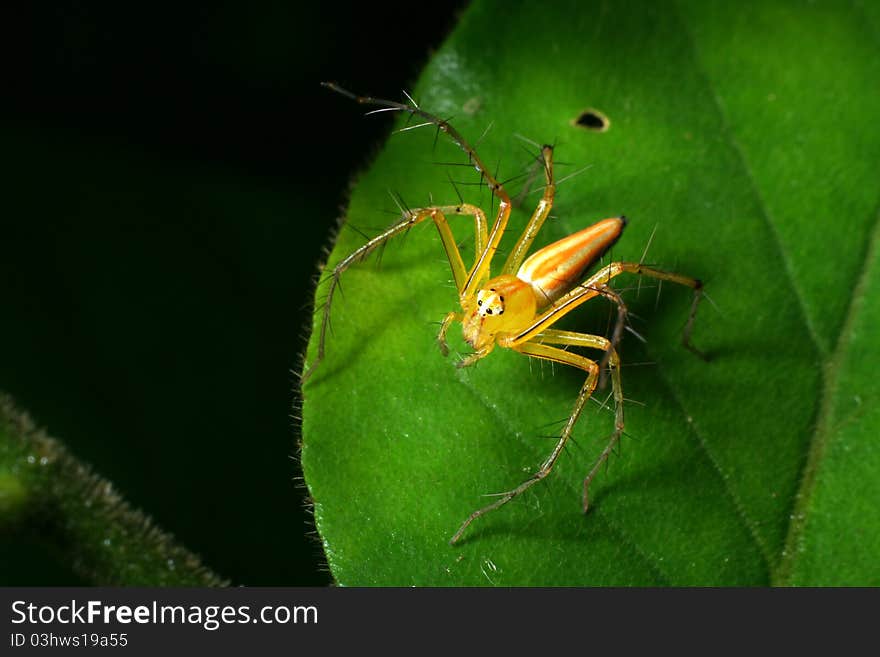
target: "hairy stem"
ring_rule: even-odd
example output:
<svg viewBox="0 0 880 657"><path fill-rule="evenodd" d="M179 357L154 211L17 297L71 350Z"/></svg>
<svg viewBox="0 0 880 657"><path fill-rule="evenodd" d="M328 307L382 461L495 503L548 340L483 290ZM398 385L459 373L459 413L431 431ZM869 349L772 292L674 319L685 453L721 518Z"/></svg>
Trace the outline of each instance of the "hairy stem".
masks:
<svg viewBox="0 0 880 657"><path fill-rule="evenodd" d="M212 586L225 585L224 580L203 565L198 557L175 541L173 537L160 529L141 511L131 508L116 491L111 483L92 472L91 468L77 459L59 442L38 429L28 415L18 410L7 395L0 393L0 536L9 541L21 530L34 531L69 563L76 574L93 583L103 585Z"/></svg>

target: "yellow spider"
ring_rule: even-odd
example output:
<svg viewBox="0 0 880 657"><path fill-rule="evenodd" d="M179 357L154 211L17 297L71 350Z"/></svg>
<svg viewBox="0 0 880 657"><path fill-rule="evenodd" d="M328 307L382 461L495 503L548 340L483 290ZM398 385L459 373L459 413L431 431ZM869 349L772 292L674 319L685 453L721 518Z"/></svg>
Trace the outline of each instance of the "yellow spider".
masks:
<svg viewBox="0 0 880 657"><path fill-rule="evenodd" d="M542 198L497 276L492 276L492 264L508 222L511 209L511 198L464 138L448 123L415 105L356 95L330 82L323 85L361 104L418 116L448 135L461 148L499 202L497 214L490 230L483 210L468 203L406 210L400 220L339 262L331 272L320 327L317 355L303 375L303 382L309 378L323 358L333 296L343 272L394 237L428 218L434 222L450 265L458 293L460 310L447 313L437 338L442 354L448 355L446 335L453 322L461 322L464 338L475 351L458 363L459 367L469 366L488 355L497 345L536 358L566 364L583 370L588 374L568 419L551 453L530 478L499 496L496 501L471 513L449 541L454 545L475 519L506 504L548 475L561 454L584 407L595 390L604 366L609 369L615 406L615 428L607 444L583 482L583 511L589 508L588 487L602 464L609 458L624 429L624 409L617 347L627 316L626 304L609 284L611 279L625 272L677 283L694 289L694 296L682 340L684 346L703 358L703 354L691 345L690 337L702 290L701 280L631 262L612 262L585 278L586 273L620 237L626 224L625 216L607 218L526 256L551 209L555 193L552 146L542 146L541 155L546 183ZM551 328L557 321L582 304L600 295L617 304L618 314L612 338ZM467 269L447 220L447 215L473 216L476 238L476 261ZM601 364L564 347L582 347L605 352Z"/></svg>

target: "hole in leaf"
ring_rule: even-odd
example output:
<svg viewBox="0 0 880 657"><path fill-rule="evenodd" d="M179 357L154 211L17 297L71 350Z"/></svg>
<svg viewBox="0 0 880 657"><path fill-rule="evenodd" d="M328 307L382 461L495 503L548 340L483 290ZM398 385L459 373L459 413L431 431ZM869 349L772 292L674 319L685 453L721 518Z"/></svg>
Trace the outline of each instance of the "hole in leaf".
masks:
<svg viewBox="0 0 880 657"><path fill-rule="evenodd" d="M598 132L603 132L608 130L610 126L610 121L606 115L600 111L595 109L590 108L583 111L573 122L574 125Z"/></svg>

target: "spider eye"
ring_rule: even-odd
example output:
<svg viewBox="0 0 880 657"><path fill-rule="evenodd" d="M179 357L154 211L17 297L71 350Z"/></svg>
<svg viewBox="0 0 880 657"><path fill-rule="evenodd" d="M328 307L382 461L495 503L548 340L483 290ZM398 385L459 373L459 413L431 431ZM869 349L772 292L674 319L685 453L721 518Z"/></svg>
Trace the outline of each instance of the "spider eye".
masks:
<svg viewBox="0 0 880 657"><path fill-rule="evenodd" d="M478 300L478 306L482 306L482 302L483 304L482 300Z"/></svg>
<svg viewBox="0 0 880 657"><path fill-rule="evenodd" d="M491 315L493 312L491 308L490 307L487 311L487 314Z"/></svg>

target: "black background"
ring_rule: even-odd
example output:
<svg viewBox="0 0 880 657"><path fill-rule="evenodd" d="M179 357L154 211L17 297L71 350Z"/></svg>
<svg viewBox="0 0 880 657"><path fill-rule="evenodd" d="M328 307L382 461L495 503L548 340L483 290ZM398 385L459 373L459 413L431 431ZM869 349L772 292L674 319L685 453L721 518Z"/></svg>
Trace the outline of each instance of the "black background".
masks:
<svg viewBox="0 0 880 657"><path fill-rule="evenodd" d="M297 362L303 347L314 274L354 172L367 164L366 155L390 128L385 118L362 119L360 108L318 87L321 80L334 79L364 93L398 98L451 28L463 2L397 7L382 3L215 2L155 3L57 1L3 9L2 124L3 199L0 214L0 385L41 425L118 486L123 494L233 583L252 585L322 585L331 582L303 503L292 413ZM0 540L0 585L70 584L81 581L68 570L64 546L46 545L35 526Z"/></svg>

